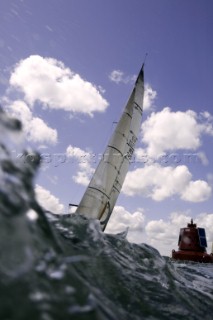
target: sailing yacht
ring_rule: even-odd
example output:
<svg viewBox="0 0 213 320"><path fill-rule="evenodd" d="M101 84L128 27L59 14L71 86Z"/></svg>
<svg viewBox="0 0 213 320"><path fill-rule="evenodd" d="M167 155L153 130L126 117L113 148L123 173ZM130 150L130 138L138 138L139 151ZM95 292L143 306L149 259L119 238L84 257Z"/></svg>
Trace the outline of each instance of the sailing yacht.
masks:
<svg viewBox="0 0 213 320"><path fill-rule="evenodd" d="M144 64L143 64L137 78L132 92L126 106L107 146L102 158L99 163L83 196L77 208L76 213L84 216L89 219L99 219L103 231L105 230L125 179L138 137L140 129L143 110L144 84Z"/></svg>

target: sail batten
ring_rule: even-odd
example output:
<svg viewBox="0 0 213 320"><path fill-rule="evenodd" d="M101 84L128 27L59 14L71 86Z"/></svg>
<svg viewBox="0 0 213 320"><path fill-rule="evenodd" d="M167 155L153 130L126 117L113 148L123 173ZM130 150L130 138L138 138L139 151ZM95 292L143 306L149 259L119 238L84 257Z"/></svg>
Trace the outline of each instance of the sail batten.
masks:
<svg viewBox="0 0 213 320"><path fill-rule="evenodd" d="M121 156L123 156L122 152L117 148L114 146L108 145L108 147L113 149L117 151Z"/></svg>
<svg viewBox="0 0 213 320"><path fill-rule="evenodd" d="M143 109L144 82L143 75L143 66L134 85L134 87L126 106L107 146L102 158L99 163L78 207L76 212L88 218L99 219L104 230L109 220L111 214L120 192L134 151L135 145L138 139L140 128Z"/></svg>

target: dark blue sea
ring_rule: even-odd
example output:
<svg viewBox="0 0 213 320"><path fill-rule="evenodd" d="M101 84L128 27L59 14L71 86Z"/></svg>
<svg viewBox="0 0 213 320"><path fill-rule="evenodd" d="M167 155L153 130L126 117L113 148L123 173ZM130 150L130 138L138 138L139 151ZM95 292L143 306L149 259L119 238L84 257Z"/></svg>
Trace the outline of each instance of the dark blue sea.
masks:
<svg viewBox="0 0 213 320"><path fill-rule="evenodd" d="M98 221L89 221L77 215L58 216L44 210L40 207L35 198L34 187L34 178L39 168L39 155L35 152L26 153L23 161L15 161L11 155L10 144L10 137L22 129L19 121L9 118L0 108L0 244L0 320L58 320L63 319L90 320L103 320L180 319L187 320L213 319L213 264L183 263L173 262L167 257L162 257L156 249L145 244L137 244L129 243L126 239L126 234L109 235L102 232Z"/></svg>

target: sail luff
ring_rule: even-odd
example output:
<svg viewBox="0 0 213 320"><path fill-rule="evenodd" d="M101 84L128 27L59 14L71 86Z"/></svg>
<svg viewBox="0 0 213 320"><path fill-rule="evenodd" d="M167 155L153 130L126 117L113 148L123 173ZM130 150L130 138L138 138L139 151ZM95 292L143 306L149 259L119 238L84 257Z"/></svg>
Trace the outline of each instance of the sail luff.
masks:
<svg viewBox="0 0 213 320"><path fill-rule="evenodd" d="M100 219L102 225L102 229L104 230L108 221L115 204L125 178L138 136L139 132L142 115L144 87L143 72L143 65L135 84L134 88L126 106L112 136L101 160L90 182L78 207L76 212L88 218Z"/></svg>

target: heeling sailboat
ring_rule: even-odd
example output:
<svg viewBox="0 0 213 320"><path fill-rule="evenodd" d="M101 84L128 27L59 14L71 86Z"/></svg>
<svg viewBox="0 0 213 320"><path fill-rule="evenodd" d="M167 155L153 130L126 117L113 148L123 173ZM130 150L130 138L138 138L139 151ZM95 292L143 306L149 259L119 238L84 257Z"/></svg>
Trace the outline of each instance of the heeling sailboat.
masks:
<svg viewBox="0 0 213 320"><path fill-rule="evenodd" d="M144 64L143 64L136 81L132 92L125 108L108 144L101 160L82 198L76 211L79 214L91 219L99 219L104 232L120 192L128 170L130 161L133 154L135 145L138 138L141 122L143 110L144 84Z"/></svg>

